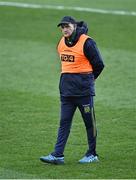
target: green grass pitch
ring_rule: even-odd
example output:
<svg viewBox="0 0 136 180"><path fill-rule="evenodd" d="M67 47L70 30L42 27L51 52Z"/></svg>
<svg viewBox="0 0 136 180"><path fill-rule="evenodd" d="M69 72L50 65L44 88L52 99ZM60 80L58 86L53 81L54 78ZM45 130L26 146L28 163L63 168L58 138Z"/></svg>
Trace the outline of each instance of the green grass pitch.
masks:
<svg viewBox="0 0 136 180"><path fill-rule="evenodd" d="M67 10L60 10L21 8L0 6L0 178L3 179L27 179L33 178L38 179L107 179L132 179L136 178L136 173L135 169L136 165L136 120L135 111L136 97L135 93L136 85L135 77L136 73L136 16L122 15L103 14L87 12L78 12ZM57 130L59 123L59 113L60 109L59 94L58 86L60 73L60 62L56 50L56 46L61 34L56 25L64 15L69 15L73 16L79 20L84 20L88 23L90 36L95 39L103 57L105 64L105 68L101 76L96 82L96 88L95 107L97 122L98 133L97 150L100 157L100 162L95 164L79 165L78 161L84 154L87 148L85 128L78 110L77 110L73 120L73 124L68 142L65 151L65 166L44 165L39 160L39 156L49 154L53 149L56 139ZM58 1L40 0L20 0L19 2L85 7L113 10L135 11L136 3L134 0L88 0L84 1L80 0L76 1L71 0L67 2L63 0Z"/></svg>

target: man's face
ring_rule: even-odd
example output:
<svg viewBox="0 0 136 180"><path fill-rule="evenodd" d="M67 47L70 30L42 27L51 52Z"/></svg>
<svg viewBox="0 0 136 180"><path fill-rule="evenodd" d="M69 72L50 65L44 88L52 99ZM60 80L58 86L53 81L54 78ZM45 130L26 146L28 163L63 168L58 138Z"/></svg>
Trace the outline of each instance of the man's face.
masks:
<svg viewBox="0 0 136 180"><path fill-rule="evenodd" d="M76 27L74 26L76 25L70 23L68 24L63 24L59 27L61 27L61 30L63 34L63 36L67 38L71 36Z"/></svg>

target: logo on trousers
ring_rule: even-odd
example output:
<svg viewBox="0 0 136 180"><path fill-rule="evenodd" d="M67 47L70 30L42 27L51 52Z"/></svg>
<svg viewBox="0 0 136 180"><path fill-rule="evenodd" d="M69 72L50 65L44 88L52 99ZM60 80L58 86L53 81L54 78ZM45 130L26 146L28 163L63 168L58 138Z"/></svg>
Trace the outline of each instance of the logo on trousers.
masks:
<svg viewBox="0 0 136 180"><path fill-rule="evenodd" d="M90 104L86 104L88 105L83 105L84 111L86 113L91 113Z"/></svg>

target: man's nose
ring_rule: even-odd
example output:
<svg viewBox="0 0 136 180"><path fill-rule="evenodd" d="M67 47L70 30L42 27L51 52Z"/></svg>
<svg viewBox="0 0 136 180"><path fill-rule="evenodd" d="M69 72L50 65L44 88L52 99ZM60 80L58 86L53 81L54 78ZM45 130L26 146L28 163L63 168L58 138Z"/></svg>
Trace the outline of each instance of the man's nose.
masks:
<svg viewBox="0 0 136 180"><path fill-rule="evenodd" d="M63 30L66 31L67 29L67 27L64 27Z"/></svg>

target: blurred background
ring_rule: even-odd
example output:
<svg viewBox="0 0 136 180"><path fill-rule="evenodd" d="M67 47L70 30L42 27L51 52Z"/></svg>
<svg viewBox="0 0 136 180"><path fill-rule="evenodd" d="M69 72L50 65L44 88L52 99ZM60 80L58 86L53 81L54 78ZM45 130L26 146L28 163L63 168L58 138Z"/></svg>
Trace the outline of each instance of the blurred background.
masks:
<svg viewBox="0 0 136 180"><path fill-rule="evenodd" d="M101 179L136 178L136 174L135 170L136 164L135 148L136 150L135 111L136 96L135 93L136 83L135 78L136 72L135 68L136 62L136 0L88 0L84 1L80 0L71 0L67 1L61 0L55 0L51 1L47 0L13 0L7 1L0 1L0 155L0 179L12 178L61 179L73 178L82 179ZM97 151L100 157L100 163L96 164L80 165L77 162L85 152L87 147L85 129L79 111L77 110L73 120L73 124L69 140L65 150L66 166L52 166L40 164L39 156L50 153L53 150L56 139L57 130L59 123L59 92L58 88L60 72L60 61L56 49L57 44L61 36L60 30L57 25L61 18L66 15L74 16L78 21L83 20L88 24L89 31L88 34L95 40L104 60L105 68L102 74L96 82L96 90L95 105L98 133Z"/></svg>

